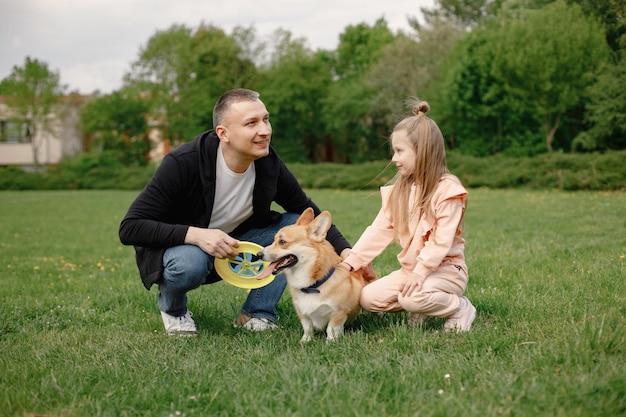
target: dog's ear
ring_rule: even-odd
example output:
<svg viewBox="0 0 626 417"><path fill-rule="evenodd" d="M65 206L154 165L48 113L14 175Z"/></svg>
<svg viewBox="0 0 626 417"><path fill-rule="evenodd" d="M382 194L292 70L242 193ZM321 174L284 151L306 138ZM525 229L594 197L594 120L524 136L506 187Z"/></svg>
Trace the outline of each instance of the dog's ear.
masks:
<svg viewBox="0 0 626 417"><path fill-rule="evenodd" d="M327 232L332 224L332 219L331 215L328 211L324 211L314 219L309 226L309 236L314 240L319 242L323 241L326 237Z"/></svg>
<svg viewBox="0 0 626 417"><path fill-rule="evenodd" d="M308 207L301 215L298 219L295 224L298 225L307 225L313 221L314 217L314 212L312 208Z"/></svg>

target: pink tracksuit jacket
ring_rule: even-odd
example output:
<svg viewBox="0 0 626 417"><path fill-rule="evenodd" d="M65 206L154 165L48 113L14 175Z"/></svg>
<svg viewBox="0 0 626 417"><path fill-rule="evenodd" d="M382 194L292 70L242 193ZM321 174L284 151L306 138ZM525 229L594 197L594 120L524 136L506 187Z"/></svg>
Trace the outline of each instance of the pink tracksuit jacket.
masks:
<svg viewBox="0 0 626 417"><path fill-rule="evenodd" d="M446 316L458 308L459 298L464 292L468 278L464 255L464 241L460 227L467 201L467 192L456 176L447 173L440 180L431 202L436 219L437 228L422 215L416 216L410 221L409 232L399 235L399 244L403 250L396 256L402 268L366 286L362 295L367 291L368 295L362 304L365 309L372 311L395 311L402 310L415 311L435 316ZM389 196L393 185L381 187L382 203L381 209L371 225L367 227L344 261L356 270L367 265L383 252L395 238L394 221L389 211ZM432 293L441 292L445 293L445 298L439 295L436 300L424 300L423 294L411 302L397 299L397 287L399 282L408 278L413 272L421 278L420 291ZM411 205L415 204L414 199L416 189L414 186L410 200ZM370 286L377 287L374 293Z"/></svg>

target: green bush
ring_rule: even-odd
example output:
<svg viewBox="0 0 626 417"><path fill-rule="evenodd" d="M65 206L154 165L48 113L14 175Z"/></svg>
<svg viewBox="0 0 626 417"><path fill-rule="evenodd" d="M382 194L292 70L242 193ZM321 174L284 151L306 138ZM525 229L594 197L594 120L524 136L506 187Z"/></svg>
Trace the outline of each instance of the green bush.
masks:
<svg viewBox="0 0 626 417"><path fill-rule="evenodd" d="M27 173L18 167L14 166L0 168L0 190L33 190L41 187L42 181L41 175L36 173Z"/></svg>
<svg viewBox="0 0 626 417"><path fill-rule="evenodd" d="M37 173L26 172L18 167L11 166L0 168L0 190L52 190L75 189L141 189L148 181L153 174L156 166L152 165L140 167L136 166L130 167L123 166L113 153L105 152L97 154L86 154L62 162L56 166L49 166L43 172Z"/></svg>
<svg viewBox="0 0 626 417"><path fill-rule="evenodd" d="M510 188L577 190L597 190L601 191L626 190L626 150L602 153L579 154L558 152L530 157L519 158L502 155L483 157L468 156L455 152L448 152L448 165L451 172L457 175L468 188L486 187L495 189ZM143 167L125 167L111 153L84 155L64 162L41 173L28 173L16 167L0 168L0 190L51 189L116 189L137 190L142 188L149 180L157 167L153 164ZM396 172L395 167L386 160L351 165L330 163L308 164L291 162L288 166L304 188L319 189L367 190L378 188L388 182Z"/></svg>
<svg viewBox="0 0 626 417"><path fill-rule="evenodd" d="M626 190L626 151L588 154L567 154L557 153L521 158L508 157L501 154L489 157L475 157L452 152L448 152L448 165L451 172L458 176L467 187L505 188L559 189L566 190ZM354 165L324 164L288 164L290 168L305 188L331 188L355 190L374 189L388 182L395 173L395 168L386 161L381 161Z"/></svg>

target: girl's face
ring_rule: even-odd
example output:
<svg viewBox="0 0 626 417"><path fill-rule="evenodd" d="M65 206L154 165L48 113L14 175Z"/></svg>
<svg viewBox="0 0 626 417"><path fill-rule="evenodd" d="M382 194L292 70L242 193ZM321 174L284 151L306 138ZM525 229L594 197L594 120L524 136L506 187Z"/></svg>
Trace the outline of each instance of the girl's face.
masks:
<svg viewBox="0 0 626 417"><path fill-rule="evenodd" d="M406 130L401 130L399 131L393 132L391 140L392 144L393 155L391 160L396 166L399 172L403 176L407 176L414 173L415 167L416 153L408 138Z"/></svg>

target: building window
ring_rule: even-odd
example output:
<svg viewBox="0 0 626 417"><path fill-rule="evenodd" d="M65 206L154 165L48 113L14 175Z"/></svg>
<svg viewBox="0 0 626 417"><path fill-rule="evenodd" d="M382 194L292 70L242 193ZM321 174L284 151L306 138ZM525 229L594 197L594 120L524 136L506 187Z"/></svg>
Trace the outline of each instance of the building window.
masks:
<svg viewBox="0 0 626 417"><path fill-rule="evenodd" d="M29 124L24 122L19 122L7 120L0 120L0 143L31 143L32 137L32 130Z"/></svg>

